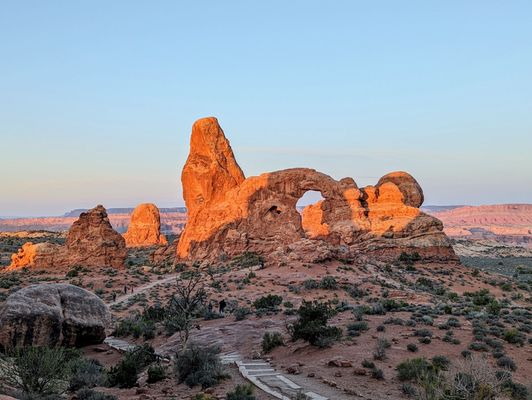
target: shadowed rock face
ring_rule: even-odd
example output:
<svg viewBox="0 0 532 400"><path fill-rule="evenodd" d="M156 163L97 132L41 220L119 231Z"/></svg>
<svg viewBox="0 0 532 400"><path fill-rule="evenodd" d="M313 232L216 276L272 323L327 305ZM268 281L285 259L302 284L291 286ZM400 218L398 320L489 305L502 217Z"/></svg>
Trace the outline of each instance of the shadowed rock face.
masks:
<svg viewBox="0 0 532 400"><path fill-rule="evenodd" d="M313 169L297 168L272 172L245 179L235 159L229 143L215 118L204 118L193 125L190 152L181 177L188 214L188 220L178 245L177 255L183 259L201 259L214 260L220 257L236 255L246 251L254 251L262 254L271 260L284 261L296 258L306 261L320 260L336 256L351 257L362 254L370 254L383 259L394 259L403 251L417 251L426 258L449 260L456 258L439 220L421 212L418 207L423 203L423 192L416 180L406 172L393 172L381 178L376 186L359 188L351 177L338 181ZM325 200L306 208L301 215L296 209L296 202L309 190L319 191Z"/></svg>
<svg viewBox="0 0 532 400"><path fill-rule="evenodd" d="M13 255L11 265L5 270L14 270L26 267L42 269L60 269L72 266L123 268L127 252L124 238L111 227L105 208L100 205L87 212L81 214L78 220L74 222L68 233L65 246L46 243L33 244L29 242L23 245L19 252Z"/></svg>
<svg viewBox="0 0 532 400"><path fill-rule="evenodd" d="M104 302L94 294L76 286L67 284L40 284L26 287L10 295L0 310L0 348L7 349L23 346L58 346L79 347L92 344L99 344L106 338L105 329L110 321L110 313Z"/></svg>
<svg viewBox="0 0 532 400"><path fill-rule="evenodd" d="M154 204L148 203L137 205L132 214L130 223L127 231L124 235L127 247L137 247L159 245L166 245L167 243L165 236L160 233L160 225L161 227L159 210Z"/></svg>

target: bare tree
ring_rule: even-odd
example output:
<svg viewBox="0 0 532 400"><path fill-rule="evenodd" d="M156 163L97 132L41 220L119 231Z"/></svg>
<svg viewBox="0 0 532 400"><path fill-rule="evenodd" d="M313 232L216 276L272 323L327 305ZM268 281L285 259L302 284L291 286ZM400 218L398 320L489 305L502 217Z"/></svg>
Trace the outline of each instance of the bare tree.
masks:
<svg viewBox="0 0 532 400"><path fill-rule="evenodd" d="M200 310L204 307L207 297L203 275L198 271L194 271L187 279L179 277L176 281L176 290L169 301L165 323L168 333L178 332L183 348L186 347L190 334L190 330L194 327L194 322Z"/></svg>

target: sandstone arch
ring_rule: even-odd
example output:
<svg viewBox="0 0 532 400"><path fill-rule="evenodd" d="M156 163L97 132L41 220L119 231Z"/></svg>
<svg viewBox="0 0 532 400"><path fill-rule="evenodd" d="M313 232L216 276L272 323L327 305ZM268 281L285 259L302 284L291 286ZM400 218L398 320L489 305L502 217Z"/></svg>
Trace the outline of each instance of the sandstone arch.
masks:
<svg viewBox="0 0 532 400"><path fill-rule="evenodd" d="M395 258L401 251L414 249L428 257L457 259L439 221L418 210L424 198L421 188L412 176L404 172L396 172L385 175L375 186L359 188L352 178L344 178L338 181L327 175L309 168L293 168L245 178L235 159L229 143L215 117L198 120L193 126L190 151L182 176L184 196L188 212L188 221L178 244L177 256L182 259L215 259L220 256L234 255L247 251L255 251L274 259L294 252L295 248L318 249L327 257L339 251L350 254L373 253L382 258ZM318 232L311 241L306 237L300 214L296 209L297 201L309 190L320 191L324 199L319 205L308 210L316 222L314 228Z"/></svg>

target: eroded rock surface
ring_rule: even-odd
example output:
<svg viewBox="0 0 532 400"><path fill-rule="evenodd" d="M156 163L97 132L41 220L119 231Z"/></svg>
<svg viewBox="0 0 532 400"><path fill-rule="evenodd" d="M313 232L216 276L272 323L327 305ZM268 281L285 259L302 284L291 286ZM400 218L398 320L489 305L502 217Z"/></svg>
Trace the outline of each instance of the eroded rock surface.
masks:
<svg viewBox="0 0 532 400"><path fill-rule="evenodd" d="M127 247L137 247L159 245L166 245L167 241L165 236L160 231L161 226L159 209L153 203L145 203L137 206L131 216L131 221L127 231L124 235Z"/></svg>
<svg viewBox="0 0 532 400"><path fill-rule="evenodd" d="M7 349L23 346L56 346L79 347L92 344L102 343L105 338L105 330L110 321L110 313L104 302L94 294L74 285L64 284L39 284L26 287L10 295L0 310L0 348Z"/></svg>
<svg viewBox="0 0 532 400"><path fill-rule="evenodd" d="M73 266L123 268L127 252L124 238L111 227L105 208L99 205L89 211L81 214L78 220L74 222L69 231L64 246L47 243L32 244L31 242L26 243L19 251L12 256L12 261L7 270L14 270L26 267L40 269L61 269Z"/></svg>
<svg viewBox="0 0 532 400"><path fill-rule="evenodd" d="M361 254L370 254L383 259L395 259L403 251L416 251L428 259L457 260L448 239L443 232L441 221L418 210L423 201L423 192L416 180L406 172L393 172L382 177L376 185L360 189L352 178L344 178L339 181L312 169L296 168L267 173L245 179L222 129L215 118L204 118L193 125L189 157L181 174L185 201L188 211L188 220L178 245L177 255L183 259L203 259L211 260L239 254L245 251L254 251L281 262L296 258L307 261L338 256L351 257ZM319 191L325 200L306 208L301 215L296 209L296 202L309 190Z"/></svg>

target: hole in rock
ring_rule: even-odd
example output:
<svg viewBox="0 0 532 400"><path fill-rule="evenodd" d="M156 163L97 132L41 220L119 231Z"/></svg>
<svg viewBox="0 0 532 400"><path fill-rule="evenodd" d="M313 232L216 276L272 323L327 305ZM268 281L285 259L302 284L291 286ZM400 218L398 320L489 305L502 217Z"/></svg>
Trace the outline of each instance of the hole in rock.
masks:
<svg viewBox="0 0 532 400"><path fill-rule="evenodd" d="M322 223L323 213L319 203L324 199L322 195L319 191L309 190L300 198L296 204L297 211L301 213L302 221L302 227L307 237L311 238L315 238L320 236L324 236L328 234L328 224Z"/></svg>

